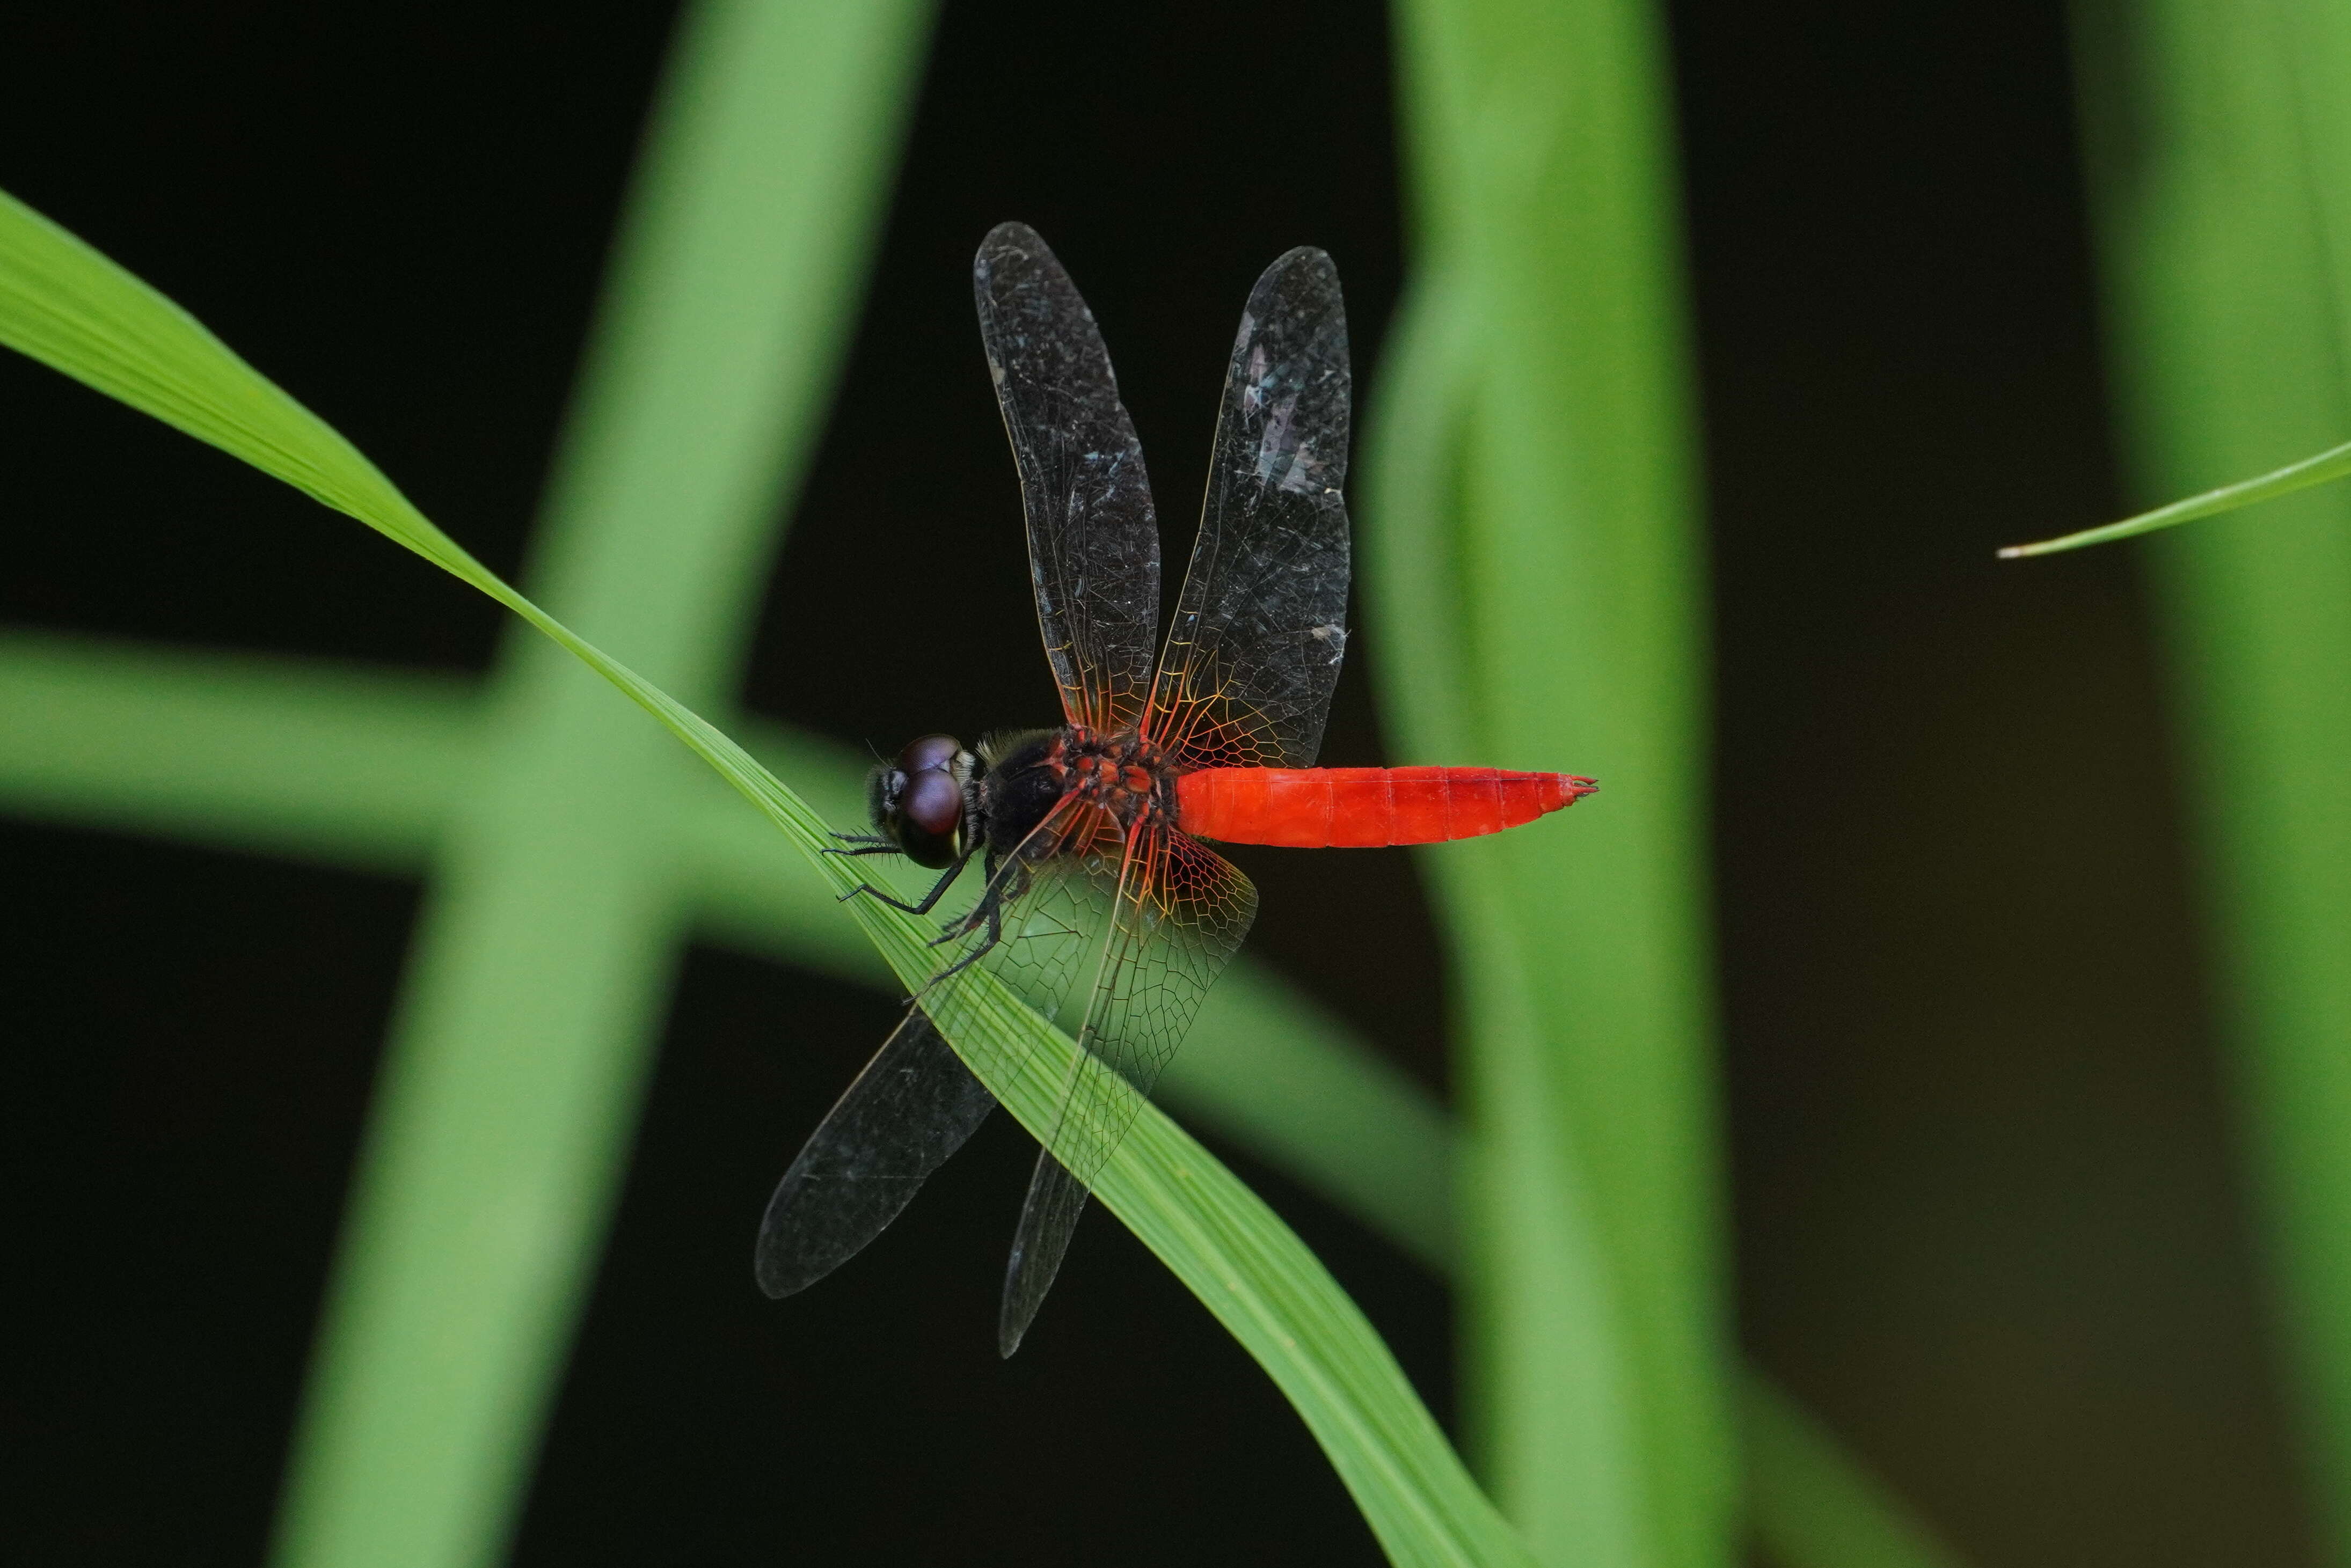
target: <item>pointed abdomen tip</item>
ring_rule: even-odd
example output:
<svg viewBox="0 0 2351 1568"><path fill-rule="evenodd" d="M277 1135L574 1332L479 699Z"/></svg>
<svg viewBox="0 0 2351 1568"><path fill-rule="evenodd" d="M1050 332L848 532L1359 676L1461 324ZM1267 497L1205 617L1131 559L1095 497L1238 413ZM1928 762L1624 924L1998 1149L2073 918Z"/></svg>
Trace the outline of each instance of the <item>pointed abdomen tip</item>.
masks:
<svg viewBox="0 0 2351 1568"><path fill-rule="evenodd" d="M1597 793L1599 786L1596 780L1580 775L1553 774L1558 797L1555 802L1546 805L1546 811L1562 809L1585 796Z"/></svg>

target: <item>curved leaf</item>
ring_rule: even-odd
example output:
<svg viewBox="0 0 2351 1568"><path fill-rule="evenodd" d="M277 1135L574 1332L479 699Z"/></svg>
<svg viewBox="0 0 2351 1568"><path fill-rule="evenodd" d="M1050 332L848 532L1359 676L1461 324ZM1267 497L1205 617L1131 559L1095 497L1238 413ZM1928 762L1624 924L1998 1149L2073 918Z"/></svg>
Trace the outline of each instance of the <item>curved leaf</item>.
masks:
<svg viewBox="0 0 2351 1568"><path fill-rule="evenodd" d="M500 602L598 672L674 734L779 828L838 892L857 882L844 862L824 854L828 825L730 737L573 631L481 565L428 520L350 443L233 353L194 318L101 254L19 202L0 192L0 341L227 452L373 527ZM1531 1557L1478 1490L1374 1331L1310 1251L1256 1196L1162 1113L1148 1107L1096 1182L1097 1196L1186 1283L1273 1377L1316 1437L1392 1559L1400 1563L1531 1563ZM935 1020L963 1057L1032 1134L1050 1137L1056 1093L1077 1047L984 975L957 990ZM870 941L910 988L928 974L930 929L911 917L861 898L848 904Z"/></svg>

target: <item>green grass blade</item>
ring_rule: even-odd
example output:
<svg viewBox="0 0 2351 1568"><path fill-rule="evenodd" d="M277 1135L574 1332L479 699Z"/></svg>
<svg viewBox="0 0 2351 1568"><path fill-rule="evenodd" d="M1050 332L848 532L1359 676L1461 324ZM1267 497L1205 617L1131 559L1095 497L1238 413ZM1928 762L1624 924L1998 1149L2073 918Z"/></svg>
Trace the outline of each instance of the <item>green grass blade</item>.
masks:
<svg viewBox="0 0 2351 1568"><path fill-rule="evenodd" d="M1400 11L1414 186L1421 220L1413 315L1383 381L1365 495L1374 661L1387 683L1393 731L1408 759L1591 772L1604 787L1589 807L1498 840L1430 853L1460 982L1465 1096L1474 1128L1466 1188L1472 1428L1499 1499L1545 1559L1694 1568L1728 1560L1737 1528L1711 1070L1711 1007L1705 892L1702 573L1668 124L1657 17L1635 0L1595 0L1563 7L1477 0L1420 0Z"/></svg>
<svg viewBox="0 0 2351 1568"><path fill-rule="evenodd" d="M396 874L420 874L483 744L477 699L455 680L14 631L0 634L0 809L33 818ZM1302 997L1243 955L1214 992L1161 1087L1166 1100L1327 1199L1439 1272L1450 1268L1452 1130L1440 1107ZM897 981L855 931L807 859L705 774L693 774L673 803L681 877L703 930L737 949L893 991ZM1788 1568L1862 1568L1935 1563L1929 1539L1823 1429L1750 1370L1741 1407L1750 1497L1762 1535ZM750 726L745 745L829 821L852 815L860 802L862 760L848 749L774 726Z"/></svg>
<svg viewBox="0 0 2351 1568"><path fill-rule="evenodd" d="M1162 1114L1147 1108L1096 1183L1098 1198L1175 1271L1269 1372L1315 1435L1393 1560L1401 1563L1516 1563L1532 1561L1478 1490L1371 1327L1310 1253L1265 1206ZM352 490L354 514L436 561L514 610L637 702L764 813L836 892L854 882L840 860L823 855L827 825L734 741L464 556L387 484ZM233 428L219 409L268 397L275 389L167 305L112 319L78 309L79 295L18 286L0 294L0 337L36 344L110 391L97 361L159 355L173 362L183 428ZM981 974L938 1010L939 1026L1024 1127L1049 1137L1055 1099L1075 1045ZM0 285L52 270L110 275L80 283L84 290L134 296L145 287L79 244L14 206L15 222L0 219ZM283 426L304 439L290 450L254 443L230 448L277 472L375 472L322 422L288 419ZM915 984L929 971L928 926L862 898L847 907L904 984ZM315 1558L332 1543L354 1560L373 1560L382 1545L298 1527L293 1553ZM491 1237L495 1247L530 1247L539 1240L537 1229ZM80 338L41 334L60 315L83 330ZM350 1502L355 1512L381 1520L372 1498ZM166 336L161 344L141 337L149 327Z"/></svg>
<svg viewBox="0 0 2351 1568"><path fill-rule="evenodd" d="M2283 1354L2281 1384L2299 1419L2331 1561L2351 1563L2351 728L2343 707L2351 670L2351 493L2338 488L2285 497L2266 514L2171 533L2147 551L2159 608L2217 973L2219 1015L2231 1052ZM2127 10L2128 35L2101 35L2085 9L2079 36L2114 372L2134 490L2149 496L2190 493L2321 448L2351 426L2351 264L2341 248L2351 131L2351 58L2340 50L2338 9L2298 0L2256 8L2158 0Z"/></svg>
<svg viewBox="0 0 2351 1568"><path fill-rule="evenodd" d="M2236 510L2290 494L2351 475L2351 441L2252 479L2221 486L2111 524L2043 541L2001 548L1997 554L2003 559L2044 556L2127 538Z"/></svg>

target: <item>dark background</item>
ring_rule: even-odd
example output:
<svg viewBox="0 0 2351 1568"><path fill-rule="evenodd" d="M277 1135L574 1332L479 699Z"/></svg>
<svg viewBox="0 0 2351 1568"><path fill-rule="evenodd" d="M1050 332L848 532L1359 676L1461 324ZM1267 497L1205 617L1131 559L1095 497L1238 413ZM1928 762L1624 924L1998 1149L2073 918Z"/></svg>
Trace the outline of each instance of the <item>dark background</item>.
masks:
<svg viewBox="0 0 2351 1568"><path fill-rule="evenodd" d="M1983 1564L2299 1563L2309 1554L2265 1348L2209 1030L2147 626L2129 550L1996 569L1989 549L2116 514L2060 9L2049 4L1810 0L1768 8L1690 0L1675 12L1718 569L1719 843L1741 1332L1749 1347ZM1027 1156L999 1126L852 1270L783 1307L752 1291L747 1244L767 1186L889 1019L885 1001L701 950L687 962L624 1204L521 1534L526 1563L1374 1561L1370 1536L1270 1385L1122 1231L1092 1220L1029 1347L1007 1366L991 1354L994 1292ZM1367 378L1401 265L1387 56L1375 7L948 5L844 390L779 569L747 680L751 705L862 743L1040 719L1051 702L1025 599L1014 488L968 317L967 256L989 223L1019 215L1050 236L1100 315L1176 528L1200 481L1225 344L1255 270L1299 242L1338 257ZM412 887L152 843L3 824L1 1150L16 1307L4 1406L11 1547L30 1562L252 1563L261 1549L346 1171L416 897ZM357 441L435 518L503 572L516 570L668 16L666 11L115 4L0 17L0 182L156 283ZM0 360L7 622L172 642L480 670L498 628L491 607L427 566L235 463L18 360ZM1258 946L1432 1085L1443 1085L1440 968L1407 858L1261 854ZM1450 1324L1436 1282L1339 1216L1235 1156L1353 1290L1444 1415ZM1381 759L1360 662L1343 681L1327 760Z"/></svg>

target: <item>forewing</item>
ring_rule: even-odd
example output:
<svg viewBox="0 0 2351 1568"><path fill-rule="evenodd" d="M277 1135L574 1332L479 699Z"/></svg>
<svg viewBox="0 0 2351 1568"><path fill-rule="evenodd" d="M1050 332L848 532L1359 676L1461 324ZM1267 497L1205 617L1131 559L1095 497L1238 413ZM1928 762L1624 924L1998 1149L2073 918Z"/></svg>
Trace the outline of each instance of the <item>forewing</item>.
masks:
<svg viewBox="0 0 2351 1568"><path fill-rule="evenodd" d="M1047 825L1050 841L1036 844L1037 858L1017 875L1019 885L1007 891L1000 937L980 963L1036 1011L1074 1036L1083 1023L1083 1000L1118 894L1124 836L1110 815L1072 797L1065 801Z"/></svg>
<svg viewBox="0 0 2351 1568"><path fill-rule="evenodd" d="M1037 608L1046 650L1070 722L1113 733L1136 722L1147 692L1160 607L1158 533L1141 448L1119 395L1106 348L1087 306L1043 240L1024 224L1007 223L989 232L975 259L975 289L984 348L1020 476Z"/></svg>
<svg viewBox="0 0 2351 1568"><path fill-rule="evenodd" d="M999 1349L1008 1357L1017 1349L1055 1276L1085 1202L1088 1187L1126 1133L1192 1022L1202 996L1243 940L1255 914L1256 892L1245 875L1211 850L1182 832L1145 821L1126 841L1108 918L1092 944L1091 964L1080 962L1082 1010L1076 1032L1081 1048L1064 1090L1055 1132L1040 1156L1008 1263L999 1325Z"/></svg>
<svg viewBox="0 0 2351 1568"><path fill-rule="evenodd" d="M967 970L956 969L925 986L900 1024L810 1137L778 1186L764 1216L755 1251L755 1277L769 1297L789 1295L817 1282L859 1252L897 1217L925 1180L983 1122L996 1100L937 1033L924 1008L963 981ZM943 972L971 956L1049 1018L1061 1013L1088 959L1097 952L1117 885L1119 836L1107 816L1072 799L1047 817L1028 848L1038 857L1016 857L998 868L993 885L1001 910L1000 937L991 948L985 925L940 946ZM1107 858L1094 845L1107 838Z"/></svg>
<svg viewBox="0 0 2351 1568"><path fill-rule="evenodd" d="M925 1179L969 1137L997 1102L967 1069L915 1004L804 1146L770 1199L757 1241L754 1273L769 1297L781 1297L807 1288L861 1251L904 1210Z"/></svg>
<svg viewBox="0 0 2351 1568"><path fill-rule="evenodd" d="M1185 766L1313 766L1343 653L1350 565L1349 526L1342 493L1349 457L1351 377L1343 306L1336 270L1324 252L1301 246L1276 260L1253 287L1233 350L1215 441L1202 524L1155 680L1145 732Z"/></svg>

